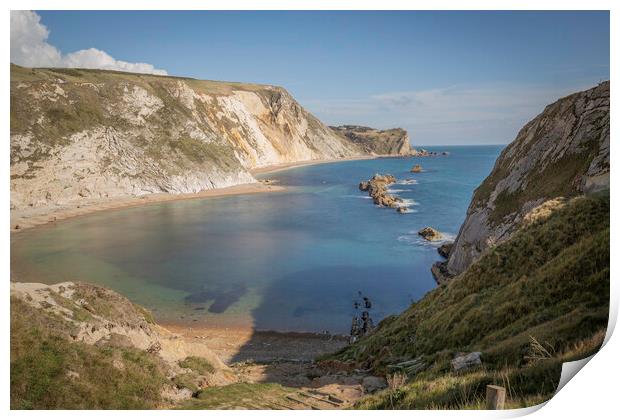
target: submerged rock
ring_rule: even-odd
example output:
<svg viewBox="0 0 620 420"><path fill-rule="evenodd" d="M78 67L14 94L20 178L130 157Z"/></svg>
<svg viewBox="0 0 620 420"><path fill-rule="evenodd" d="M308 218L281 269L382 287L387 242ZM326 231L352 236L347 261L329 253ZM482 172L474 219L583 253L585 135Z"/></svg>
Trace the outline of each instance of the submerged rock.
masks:
<svg viewBox="0 0 620 420"><path fill-rule="evenodd" d="M413 173L418 173L422 172L422 168L421 165L417 164L409 171Z"/></svg>
<svg viewBox="0 0 620 420"><path fill-rule="evenodd" d="M429 241L434 241L441 240L443 237L440 232L435 229L431 227L426 227L418 231L418 235L422 236L425 239Z"/></svg>
<svg viewBox="0 0 620 420"><path fill-rule="evenodd" d="M408 212L409 210L409 208L405 206L401 206L397 208L397 212L401 214L404 214Z"/></svg>

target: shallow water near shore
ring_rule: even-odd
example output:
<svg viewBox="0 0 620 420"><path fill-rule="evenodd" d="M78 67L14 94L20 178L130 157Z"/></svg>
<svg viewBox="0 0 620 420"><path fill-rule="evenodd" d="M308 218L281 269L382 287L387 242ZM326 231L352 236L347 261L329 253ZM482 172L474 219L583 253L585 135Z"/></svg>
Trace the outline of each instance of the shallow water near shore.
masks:
<svg viewBox="0 0 620 420"><path fill-rule="evenodd" d="M473 191L490 171L502 146L435 147L428 150L448 151L451 155L428 158L388 158L320 164L261 174L261 178L277 179L287 189L281 192L168 202L92 214L11 235L11 274L14 281L53 283L64 281L81 281L110 287L151 310L158 321L202 326L235 327L249 326L263 330L347 333L354 311L352 304L359 291L373 302L371 313L376 322L388 315L400 312L435 286L430 271L431 264L440 259L436 251L438 244L425 242L416 233L423 227L432 225L451 239L458 233ZM392 173L400 181L390 189L406 201L411 211L400 215L393 209L378 208L356 185L376 173ZM415 163L423 166L425 172L413 174L408 171Z"/></svg>

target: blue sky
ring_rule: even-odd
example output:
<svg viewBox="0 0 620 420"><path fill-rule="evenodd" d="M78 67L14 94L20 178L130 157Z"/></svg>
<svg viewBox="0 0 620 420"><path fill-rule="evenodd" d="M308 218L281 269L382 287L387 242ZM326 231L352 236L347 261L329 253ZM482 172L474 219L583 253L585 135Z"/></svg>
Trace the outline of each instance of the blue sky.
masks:
<svg viewBox="0 0 620 420"><path fill-rule="evenodd" d="M522 125L541 111L546 104L568 93L589 87L609 78L609 14L605 12L210 12L91 12L39 11L40 23L50 31L46 41L64 54L96 47L118 60L147 63L170 74L207 79L266 83L284 86L310 111L329 124L360 124L386 128L398 126L408 129L413 144L494 144L511 142Z"/></svg>

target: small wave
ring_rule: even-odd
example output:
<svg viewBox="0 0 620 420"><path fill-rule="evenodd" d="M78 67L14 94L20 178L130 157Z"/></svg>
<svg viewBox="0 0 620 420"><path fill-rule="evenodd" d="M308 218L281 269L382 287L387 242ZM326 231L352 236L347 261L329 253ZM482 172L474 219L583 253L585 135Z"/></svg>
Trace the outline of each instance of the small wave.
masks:
<svg viewBox="0 0 620 420"><path fill-rule="evenodd" d="M399 203L399 207L415 206L419 205L419 203L412 199L401 199L403 200Z"/></svg>
<svg viewBox="0 0 620 420"><path fill-rule="evenodd" d="M401 180L396 182L395 184L402 185L413 185L418 184L418 181L414 179L404 179L406 180Z"/></svg>
<svg viewBox="0 0 620 420"><path fill-rule="evenodd" d="M412 209L407 208L407 209L400 212L401 214L416 213L418 212L418 210Z"/></svg>
<svg viewBox="0 0 620 420"><path fill-rule="evenodd" d="M418 235L417 231L411 231L407 234L398 236L396 240L412 245L416 245L435 248L437 246L447 242L454 242L456 235L453 234L440 232L443 236L442 239L435 241L429 241L425 239ZM412 211L415 212L415 210Z"/></svg>
<svg viewBox="0 0 620 420"><path fill-rule="evenodd" d="M403 192L405 192L409 190L401 189L387 189L387 192L393 194Z"/></svg>
<svg viewBox="0 0 620 420"><path fill-rule="evenodd" d="M367 195L345 195L342 197L348 198L352 198L367 199L371 199L373 198Z"/></svg>

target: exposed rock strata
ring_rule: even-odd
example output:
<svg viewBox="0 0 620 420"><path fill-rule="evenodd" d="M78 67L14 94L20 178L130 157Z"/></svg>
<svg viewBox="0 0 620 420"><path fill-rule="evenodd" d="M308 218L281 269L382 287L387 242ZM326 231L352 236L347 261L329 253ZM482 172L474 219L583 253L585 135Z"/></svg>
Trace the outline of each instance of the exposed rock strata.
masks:
<svg viewBox="0 0 620 420"><path fill-rule="evenodd" d="M274 86L210 81L96 70L68 69L32 69L11 65L11 209L58 205L127 196L137 196L154 193L194 193L204 190L255 182L248 169L296 161L348 158L369 154L364 148L331 130L297 103L285 89Z"/></svg>
<svg viewBox="0 0 620 420"><path fill-rule="evenodd" d="M444 283L451 276L461 273L487 249L508 239L524 222L549 212L570 197L609 188L610 102L610 84L608 80L591 89L565 97L546 107L543 112L523 127L513 142L505 148L497 160L491 173L475 192L447 264L439 263L433 270L433 274L439 273L448 277L437 279Z"/></svg>

